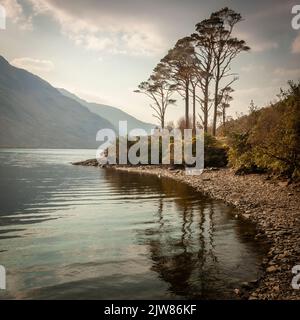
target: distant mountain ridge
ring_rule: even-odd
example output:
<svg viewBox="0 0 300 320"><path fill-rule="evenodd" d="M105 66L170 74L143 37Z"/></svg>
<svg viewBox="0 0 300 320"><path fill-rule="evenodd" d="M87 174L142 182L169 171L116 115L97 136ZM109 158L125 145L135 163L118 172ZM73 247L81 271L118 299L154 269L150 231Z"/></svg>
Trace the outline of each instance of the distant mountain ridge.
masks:
<svg viewBox="0 0 300 320"><path fill-rule="evenodd" d="M143 129L149 134L151 133L151 129L155 128L154 124L147 123L139 120L118 108L106 105L95 103L88 102L80 98L74 94L62 88L57 88L61 93L66 96L73 99L89 109L92 112L98 115L112 123L114 127L118 130L119 121L127 121L128 131L135 129ZM125 134L122 131L121 134Z"/></svg>
<svg viewBox="0 0 300 320"><path fill-rule="evenodd" d="M17 68L9 64L9 62L0 55L0 147L48 148L95 148L100 144L96 140L97 131L103 128L108 128L115 129L113 125L107 120L92 112L75 100L65 96L61 92L39 77L25 70Z"/></svg>

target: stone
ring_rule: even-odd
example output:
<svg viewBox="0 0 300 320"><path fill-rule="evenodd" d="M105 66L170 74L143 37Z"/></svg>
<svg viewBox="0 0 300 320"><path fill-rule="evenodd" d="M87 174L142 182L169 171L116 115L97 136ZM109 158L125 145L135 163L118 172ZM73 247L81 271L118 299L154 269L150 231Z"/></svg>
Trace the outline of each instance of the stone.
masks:
<svg viewBox="0 0 300 320"><path fill-rule="evenodd" d="M242 214L242 216L243 218L248 220L250 218L250 214L247 214L246 213Z"/></svg>
<svg viewBox="0 0 300 320"><path fill-rule="evenodd" d="M240 295L240 291L237 287L236 289L235 287L234 292L236 295Z"/></svg>
<svg viewBox="0 0 300 320"><path fill-rule="evenodd" d="M278 270L278 266L274 265L272 265L265 270L269 273L276 272Z"/></svg>

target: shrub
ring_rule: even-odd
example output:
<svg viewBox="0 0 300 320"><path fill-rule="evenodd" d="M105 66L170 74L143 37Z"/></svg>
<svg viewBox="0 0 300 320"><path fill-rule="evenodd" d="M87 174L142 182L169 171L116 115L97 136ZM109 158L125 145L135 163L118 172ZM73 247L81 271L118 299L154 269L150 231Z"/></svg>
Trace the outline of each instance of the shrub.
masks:
<svg viewBox="0 0 300 320"><path fill-rule="evenodd" d="M285 91L281 90L280 99L277 103L261 110L253 110L248 116L244 116L237 120L231 123L231 129L228 135L228 142L230 147L229 154L229 163L234 167L240 170L245 168L245 171L257 171L266 170L295 178L299 177L300 163L300 82L297 84L289 81L289 89Z"/></svg>
<svg viewBox="0 0 300 320"><path fill-rule="evenodd" d="M204 141L204 159L205 167L224 167L227 165L228 161L227 152L227 148L222 145L221 144L216 138L208 134L205 134Z"/></svg>

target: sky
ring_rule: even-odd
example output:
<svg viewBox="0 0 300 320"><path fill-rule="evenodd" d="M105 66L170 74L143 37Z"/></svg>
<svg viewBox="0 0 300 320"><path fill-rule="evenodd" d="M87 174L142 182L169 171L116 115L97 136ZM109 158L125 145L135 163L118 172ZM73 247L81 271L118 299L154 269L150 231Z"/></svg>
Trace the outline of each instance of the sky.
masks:
<svg viewBox="0 0 300 320"><path fill-rule="evenodd" d="M6 9L6 29L0 31L0 54L15 66L26 69L43 78L56 87L62 87L78 95L88 101L116 106L142 120L155 123L147 98L133 92L141 81L147 80L152 70L177 40L194 32L196 23L208 17L212 12L227 6L242 14L244 20L236 27L236 34L239 38L244 39L251 48L250 52L243 53L232 63L232 71L239 74L239 80L234 83L234 99L228 112L232 116L242 113L246 113L251 100L259 107L264 106L275 99L281 87L285 87L288 79L300 80L300 30L293 30L291 22L293 17L292 6L300 4L300 0L254 0L250 1L196 0L97 0L0 0L0 5ZM178 102L167 110L167 120L176 120L184 114L182 98L178 97Z"/></svg>

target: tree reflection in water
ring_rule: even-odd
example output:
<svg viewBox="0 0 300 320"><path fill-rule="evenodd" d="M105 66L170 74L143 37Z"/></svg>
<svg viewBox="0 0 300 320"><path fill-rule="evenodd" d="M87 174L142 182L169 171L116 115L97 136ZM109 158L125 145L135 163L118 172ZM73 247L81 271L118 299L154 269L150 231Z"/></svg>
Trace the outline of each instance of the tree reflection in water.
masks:
<svg viewBox="0 0 300 320"><path fill-rule="evenodd" d="M145 228L136 230L137 242L149 247L149 255L152 261L151 270L156 272L163 281L169 285L169 291L174 297L189 298L234 298L233 291L238 282L250 280L257 276L256 270L241 266L247 262L248 252L254 250L255 244L248 236L254 233L253 226L234 220L234 209L218 201L213 200L196 192L189 186L170 179L160 178L153 176L128 173L111 170L106 170L105 174L108 181L123 194L135 194L137 198L141 197L141 202L146 205L147 197L157 197L157 211L152 213L154 223L145 224Z"/></svg>

